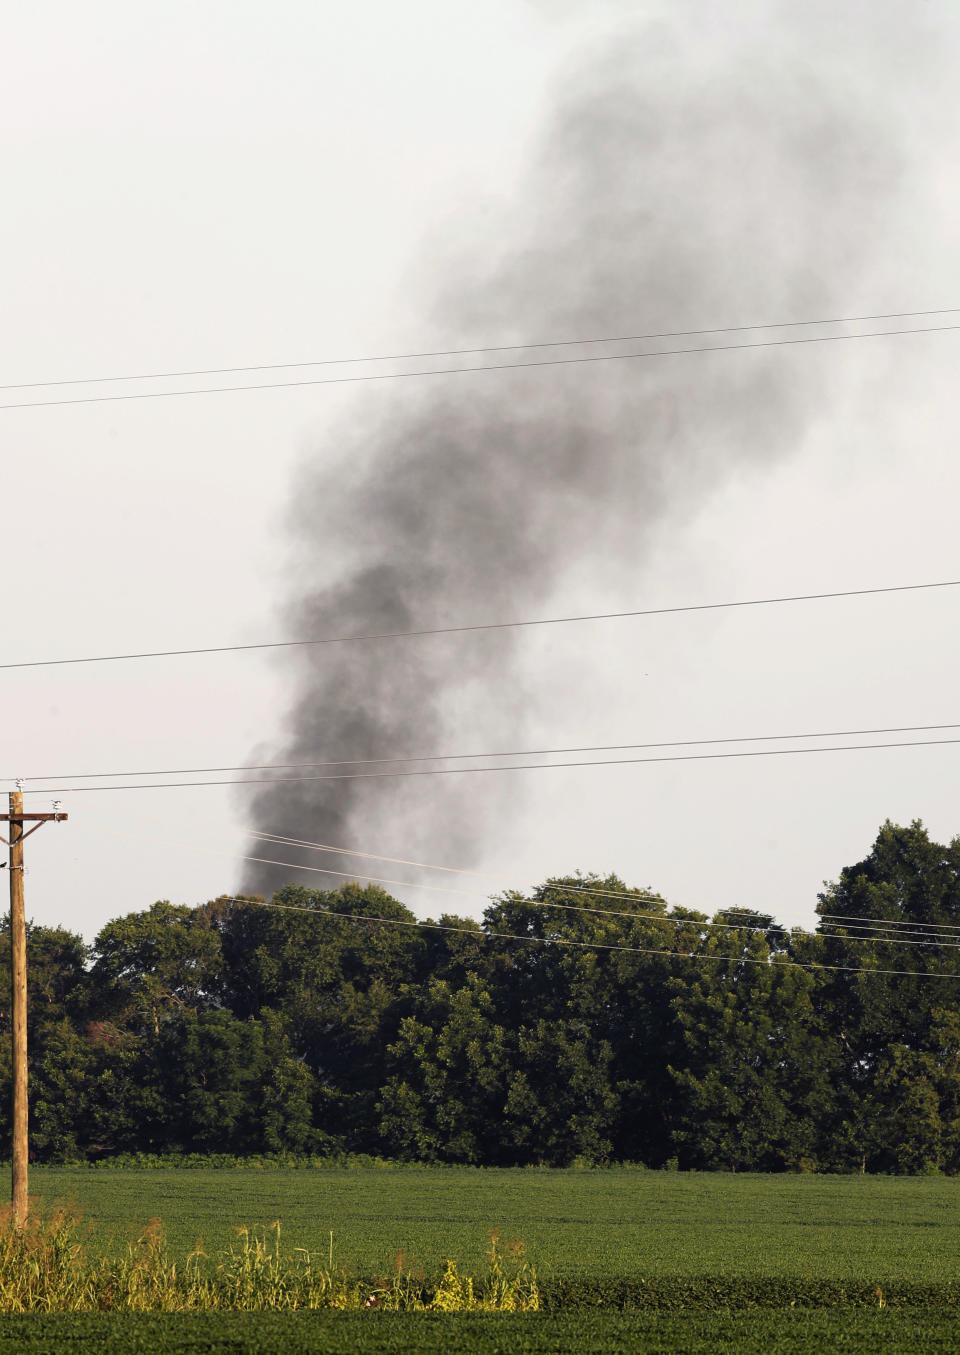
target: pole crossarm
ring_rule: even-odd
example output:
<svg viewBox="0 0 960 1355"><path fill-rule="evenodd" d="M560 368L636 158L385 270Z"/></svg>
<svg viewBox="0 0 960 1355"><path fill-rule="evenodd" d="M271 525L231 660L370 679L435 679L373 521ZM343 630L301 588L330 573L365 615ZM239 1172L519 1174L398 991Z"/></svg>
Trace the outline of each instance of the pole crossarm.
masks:
<svg viewBox="0 0 960 1355"><path fill-rule="evenodd" d="M67 820L69 816L63 812L52 812L50 813L0 813L0 821L20 822L39 821L43 822L50 821L58 822Z"/></svg>
<svg viewBox="0 0 960 1355"><path fill-rule="evenodd" d="M68 820L68 814L58 812L54 813L46 813L0 814L0 821L18 823L22 826L24 822L34 822L34 826L25 832L22 831L18 840L21 841L34 832L46 822L59 822ZM0 842L9 845L9 839L0 834Z"/></svg>

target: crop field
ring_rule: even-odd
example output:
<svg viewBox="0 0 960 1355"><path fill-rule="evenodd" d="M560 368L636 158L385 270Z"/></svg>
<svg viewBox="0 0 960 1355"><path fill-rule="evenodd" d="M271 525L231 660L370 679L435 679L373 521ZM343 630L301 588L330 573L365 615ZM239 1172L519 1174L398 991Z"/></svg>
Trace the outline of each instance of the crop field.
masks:
<svg viewBox="0 0 960 1355"><path fill-rule="evenodd" d="M525 1314L428 1314L380 1312L24 1315L0 1318L0 1349L136 1351L390 1351L457 1352L646 1351L818 1351L840 1345L852 1351L955 1349L960 1307L960 1181L938 1177L757 1176L609 1170L311 1169L34 1169L30 1189L47 1203L71 1202L83 1213L93 1249L113 1253L155 1216L164 1222L173 1257L184 1258L200 1237L210 1256L231 1245L239 1223L266 1228L278 1220L284 1248L307 1248L326 1263L332 1239L335 1264L364 1279L393 1273L398 1252L407 1266L438 1274L449 1257L465 1275L483 1273L490 1232L522 1240L540 1281L544 1312Z"/></svg>
<svg viewBox="0 0 960 1355"><path fill-rule="evenodd" d="M155 1216L163 1221L174 1253L186 1253L201 1235L208 1250L227 1244L236 1224L267 1225L279 1218L285 1243L326 1256L332 1229L336 1262L361 1273L391 1269L397 1252L430 1269L450 1257L467 1269L482 1268L490 1230L525 1239L527 1255L544 1279L559 1275L594 1281L633 1276L694 1277L702 1274L778 1278L802 1277L890 1287L901 1281L946 1284L960 1279L960 1178L695 1174L612 1169L599 1171L442 1168L389 1171L373 1169L110 1170L36 1168L31 1175L31 1192L46 1200L74 1201L108 1245Z"/></svg>

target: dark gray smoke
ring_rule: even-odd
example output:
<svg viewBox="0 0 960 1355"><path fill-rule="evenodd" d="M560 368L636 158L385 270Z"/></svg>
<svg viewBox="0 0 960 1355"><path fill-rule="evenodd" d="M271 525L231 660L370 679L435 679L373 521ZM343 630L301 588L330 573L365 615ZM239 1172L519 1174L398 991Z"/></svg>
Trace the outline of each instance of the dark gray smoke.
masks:
<svg viewBox="0 0 960 1355"><path fill-rule="evenodd" d="M504 223L491 228L478 248L447 259L433 301L434 327L451 345L618 334L842 314L876 301L886 219L899 189L899 128L877 115L869 94L820 69L830 27L705 40L699 49L697 17L706 7L677 8L680 19L624 34L567 75L526 184ZM288 619L291 634L316 636L413 629L542 614L568 577L620 571L625 596L643 600L643 561L666 516L693 510L725 477L797 450L816 415L831 365L807 350L772 350L422 379L364 389L335 443L319 446L296 487L294 528L301 546ZM529 697L517 680L522 631L474 636L362 643L294 651L294 697L275 761L377 758L520 744ZM319 842L469 865L499 818L517 812L518 778L441 777L303 783L257 788L249 815L256 829ZM343 860L260 845L251 854L343 869ZM294 872L257 866L246 874L245 889L270 893Z"/></svg>

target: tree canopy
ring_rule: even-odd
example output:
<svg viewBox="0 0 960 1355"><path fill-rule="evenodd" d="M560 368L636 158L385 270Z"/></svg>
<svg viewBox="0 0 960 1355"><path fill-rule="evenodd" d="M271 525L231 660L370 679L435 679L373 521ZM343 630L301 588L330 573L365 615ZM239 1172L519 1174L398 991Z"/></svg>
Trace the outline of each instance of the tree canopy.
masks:
<svg viewBox="0 0 960 1355"><path fill-rule="evenodd" d="M784 929L771 912L706 914L673 909L651 890L630 889L615 876L550 878L528 895L512 890L492 899L481 921L448 915L424 924L380 887L350 884L328 891L288 885L271 902L222 897L193 908L162 902L108 923L89 947L64 929L30 927L28 937L31 1139L34 1156L47 1160L100 1158L126 1152L318 1153L373 1152L417 1161L491 1164L629 1161L703 1169L960 1172L960 946L960 839L938 846L918 821L904 828L887 822L863 861L844 869L819 897L817 932ZM9 991L9 933L0 928L0 994ZM0 1083L10 1084L9 1040L0 1040ZM9 1142L9 1097L0 1094L0 1137ZM9 1001L0 997L0 1027L9 1032Z"/></svg>

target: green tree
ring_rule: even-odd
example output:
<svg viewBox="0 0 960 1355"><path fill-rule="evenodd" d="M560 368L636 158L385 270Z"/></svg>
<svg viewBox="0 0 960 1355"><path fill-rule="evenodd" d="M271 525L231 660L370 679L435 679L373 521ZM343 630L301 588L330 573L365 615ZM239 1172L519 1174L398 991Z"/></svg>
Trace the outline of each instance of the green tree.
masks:
<svg viewBox="0 0 960 1355"><path fill-rule="evenodd" d="M276 1014L265 1013L265 1020L240 1020L225 1010L192 1011L187 1008L163 1024L157 1044L157 1062L170 1113L164 1118L169 1147L180 1151L249 1153L311 1150L316 1140L310 1124L311 1078L303 1064L294 1057Z"/></svg>
<svg viewBox="0 0 960 1355"><path fill-rule="evenodd" d="M162 1087L157 1084L156 1069L140 1037L103 1022L89 1022L82 1032L65 1019L48 1032L42 1050L34 1063L31 1078L31 1143L34 1153L43 1160L107 1157L114 1153L161 1149L167 1145L163 1125L170 1105Z"/></svg>
<svg viewBox="0 0 960 1355"><path fill-rule="evenodd" d="M411 1004L402 994L424 981L426 946L411 912L381 889L350 884L329 892L288 885L273 898L277 909L250 903L216 902L209 907L221 937L224 958L223 1001L239 1017L258 1017L267 1007L279 1018L297 1056L303 1059L312 1076L315 1126L330 1144L338 1142L360 1151L378 1148L376 1101L385 1077L386 1052Z"/></svg>
<svg viewBox="0 0 960 1355"><path fill-rule="evenodd" d="M818 1124L832 1106L832 1092L827 1073L826 1046L815 1000L817 978L782 950L783 935L772 928L772 919L754 915L745 927L718 928L705 938L685 977L673 980L674 1004L686 1046L684 1062L671 1069L680 1096L673 1136L682 1165L698 1167L763 1171L811 1168L817 1166ZM730 914L719 914L716 921L730 924Z"/></svg>
<svg viewBox="0 0 960 1355"><path fill-rule="evenodd" d="M72 1038L85 1013L87 949L81 937L62 929L27 924L27 1025L29 1068L31 1091L31 1150L36 1156L76 1156L77 1149L73 1135L73 1111L75 1103L68 1090L77 1086L77 1069L68 1058L62 1066L63 1090L45 1100L45 1068L54 1067L57 1048L65 1039ZM11 1071L10 962L9 919L0 920L0 1154L10 1154L10 1093Z"/></svg>
<svg viewBox="0 0 960 1355"><path fill-rule="evenodd" d="M666 1069L681 1037L668 986L679 964L674 956L700 944L698 914L676 912L668 916L665 901L651 890L631 889L616 876L571 876L550 878L527 897L515 892L501 896L485 914L493 948L499 934L530 936L530 945L505 944L498 954L495 991L498 1011L507 1030L552 1029L593 1073L594 1081L579 1116L563 1105L560 1078L544 1089L556 1097L555 1124L576 1123L584 1125L584 1139L574 1154L660 1163L674 1152L669 1130L677 1090ZM570 1157L556 1143L557 1158ZM549 1055L539 1065L549 1067Z"/></svg>
<svg viewBox="0 0 960 1355"><path fill-rule="evenodd" d="M579 1158L594 1162L608 1160L612 1146L611 1134L619 1101L611 1079L612 1052L609 1045L592 1037L582 1022L541 1020L522 1026L507 1039L506 1095L498 1136L497 1156L501 1162L538 1162L562 1167Z"/></svg>
<svg viewBox="0 0 960 1355"><path fill-rule="evenodd" d="M378 1104L380 1134L387 1149L401 1157L421 1160L478 1163L495 1161L495 1146L505 1102L505 1031L495 1022L492 996L478 975L468 975L463 986L455 989L444 979L430 980L415 1013L401 1019L397 1036L387 1049L389 1075L381 1088Z"/></svg>
<svg viewBox="0 0 960 1355"><path fill-rule="evenodd" d="M867 856L826 886L819 903L824 959L835 968L825 972L824 996L834 1048L832 1064L838 1114L828 1138L827 1156L834 1168L890 1171L959 1170L956 1129L958 1098L957 1041L944 1000L954 996L960 976L960 950L944 941L942 928L960 927L960 837L945 846L933 842L919 820L905 827L885 822Z"/></svg>
<svg viewBox="0 0 960 1355"><path fill-rule="evenodd" d="M92 1004L99 1014L159 1036L161 1023L177 1011L199 1010L217 1005L222 963L220 936L206 911L160 901L144 912L130 914L107 924L97 936L93 949L95 959L90 978Z"/></svg>

